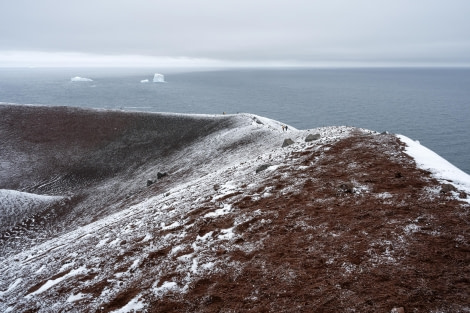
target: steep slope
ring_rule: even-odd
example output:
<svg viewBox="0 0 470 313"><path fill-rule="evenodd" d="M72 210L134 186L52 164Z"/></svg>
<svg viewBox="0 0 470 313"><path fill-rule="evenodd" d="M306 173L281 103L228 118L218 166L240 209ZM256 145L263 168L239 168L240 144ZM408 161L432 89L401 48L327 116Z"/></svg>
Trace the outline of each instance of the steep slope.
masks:
<svg viewBox="0 0 470 313"><path fill-rule="evenodd" d="M155 164L149 158L134 172L118 171L118 175L93 182L93 189L86 182L77 184L85 200L69 201L72 208L86 204L110 205L109 213L100 215L90 212L97 221L82 224L46 237L43 242L23 248L8 244L15 239L5 239L0 267L0 310L7 312L113 312L387 312L402 306L406 312L453 312L469 310L470 274L469 206L467 176L459 184L435 179L430 171L418 168L414 159L406 153L414 144L403 137L347 127L327 127L302 132L292 128L283 133L279 123L256 116L242 114L231 116L182 116L186 119L203 119L205 124L216 123L214 130L168 152L168 158L162 157ZM164 163L170 175L147 187L145 182ZM122 200L116 191L132 186L133 193ZM282 148L283 140L289 136L295 143ZM318 134L316 141L304 142L308 134ZM147 115L159 119L162 115Z"/></svg>
<svg viewBox="0 0 470 313"><path fill-rule="evenodd" d="M27 237L35 239L33 244L46 233L48 238L53 233L64 233L122 209L132 203L142 201L138 194L147 190L147 181L157 182L159 172L168 174L171 179L163 179L152 189L163 189L179 184L190 176L205 175L204 171L200 173L201 164L214 163L215 167L224 163L233 147L241 143L247 145L256 138L260 138L269 133L250 117L167 114L126 113L117 111L86 110L77 108L0 105L0 139L2 143L0 154L0 189L15 190L28 193L63 197L63 201L48 206L38 205L33 209L11 210L5 207L2 211L16 211L9 218L17 223L6 232L5 224L0 233L0 240L7 241L7 245L29 245L21 239ZM250 136L235 134L241 126L252 128Z"/></svg>

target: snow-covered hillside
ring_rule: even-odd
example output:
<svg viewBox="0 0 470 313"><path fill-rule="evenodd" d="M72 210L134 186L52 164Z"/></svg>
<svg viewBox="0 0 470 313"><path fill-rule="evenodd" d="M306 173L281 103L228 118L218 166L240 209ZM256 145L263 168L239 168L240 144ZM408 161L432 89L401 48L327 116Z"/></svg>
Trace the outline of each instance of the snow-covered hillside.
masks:
<svg viewBox="0 0 470 313"><path fill-rule="evenodd" d="M29 210L22 203L39 207L51 203L41 224L3 232L0 243L0 311L5 312L249 312L389 312L402 307L407 312L453 312L470 310L468 301L470 272L467 265L470 260L468 178L463 173L452 182L454 171L439 171L440 165L452 167L434 155L432 167L420 161L420 168L410 154L420 160L428 154L408 138L349 127L327 127L308 130L283 129L281 123L250 114L216 115L149 114L39 107L0 106L2 123L0 135L8 148L0 153L11 179L2 176L0 187L18 190L0 193L8 208L24 212L26 220ZM7 122L20 118L39 121L25 129ZM37 164L29 162L32 153L38 158ZM39 131L45 124L50 126L43 134ZM437 180L432 171L442 174Z"/></svg>
<svg viewBox="0 0 470 313"><path fill-rule="evenodd" d="M21 221L24 216L33 215L39 213L42 209L47 207L51 204L60 201L63 197L56 196L40 195L17 191L15 190L10 190L0 189L0 231L4 231L15 226L19 222Z"/></svg>

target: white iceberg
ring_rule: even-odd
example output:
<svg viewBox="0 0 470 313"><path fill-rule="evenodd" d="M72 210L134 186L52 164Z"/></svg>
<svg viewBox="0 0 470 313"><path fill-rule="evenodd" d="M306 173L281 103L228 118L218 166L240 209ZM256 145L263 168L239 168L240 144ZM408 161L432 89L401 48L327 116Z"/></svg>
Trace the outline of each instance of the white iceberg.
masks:
<svg viewBox="0 0 470 313"><path fill-rule="evenodd" d="M153 82L165 82L164 77L164 75L163 74L155 73L153 80Z"/></svg>
<svg viewBox="0 0 470 313"><path fill-rule="evenodd" d="M93 81L92 79L88 78L86 78L77 76L72 78L71 77L71 82L89 82Z"/></svg>
<svg viewBox="0 0 470 313"><path fill-rule="evenodd" d="M148 79L144 79L144 80L139 81L142 83L147 83L150 81Z"/></svg>

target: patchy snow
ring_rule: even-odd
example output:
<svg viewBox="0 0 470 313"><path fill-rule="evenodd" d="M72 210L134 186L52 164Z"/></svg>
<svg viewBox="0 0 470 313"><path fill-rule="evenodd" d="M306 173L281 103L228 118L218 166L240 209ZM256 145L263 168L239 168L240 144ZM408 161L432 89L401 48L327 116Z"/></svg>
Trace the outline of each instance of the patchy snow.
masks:
<svg viewBox="0 0 470 313"><path fill-rule="evenodd" d="M107 215L74 230L48 239L41 244L29 246L2 259L0 271L1 296L9 300L0 303L0 309L14 311L16 305L30 305L53 299L55 291L65 285L62 296L66 303L76 305L78 310L98 311L101 304L111 302L131 285L148 286L137 295L130 294L115 312L129 312L143 310L157 298L161 300L168 294L185 294L199 281L209 280L216 273L230 273L234 280L242 270L245 258L257 263L257 252L261 251L269 237L277 234L270 229L278 217L277 212L267 206L243 209L234 202L269 200L289 204L288 215L301 186L311 176L310 169L315 168L315 163L337 141L348 136L353 129L348 127L325 127L312 130L322 136L318 140L307 143L303 140L311 131L299 131L292 127L284 131L280 122L249 114L233 115L233 127L220 130L175 153L166 165L171 166L168 178L149 188L142 187L120 203L120 211ZM397 264L409 238L422 228L417 220L410 224L402 224L395 229L402 232L391 239L380 239L366 246L364 253L374 267ZM281 216L287 224L275 231L285 231L289 234L308 232L312 233L310 252L319 254L322 249L316 238L325 240L331 246L352 231L344 225L332 226L318 221L321 217L312 214L310 219L297 220L289 224L295 216ZM341 258L340 251L347 255L349 246L338 247L336 255L311 256L311 261L322 260L333 272L335 265L346 275L355 275L368 264L356 264ZM318 158L293 169L291 161L295 153L316 154ZM279 268L279 273L263 273L295 282L297 274L292 268ZM371 192L366 185L359 181L353 181L358 198ZM288 180L290 170L304 171L305 180ZM313 199L302 208L313 213L322 199ZM394 199L394 193L386 191L371 196L386 201ZM428 155L410 143L408 154ZM278 187L272 183L274 175L286 180L285 186ZM255 174L257 166L268 163L273 165L265 171ZM358 242L366 242L367 232L357 230ZM280 147L285 137L294 140L294 144L284 148ZM292 265L300 261L293 255L283 255ZM454 182L465 181L466 176L459 176ZM265 265L260 260L259 271L265 271ZM465 237L455 239L460 244L465 244ZM147 170L150 174L161 168L152 167ZM332 217L340 211L331 206ZM7 298L14 291L18 293L17 297ZM67 274L57 278L57 274L68 270ZM431 164L442 166L442 159ZM344 197L336 197L339 206ZM60 304L58 310L68 310ZM89 304L86 299L97 299ZM350 170L360 165L354 163ZM319 264L305 263L311 267ZM328 223L335 223L334 216ZM104 185L101 190L111 187ZM259 294L252 299L261 298Z"/></svg>
<svg viewBox="0 0 470 313"><path fill-rule="evenodd" d="M157 297L161 297L167 293L171 291L175 291L179 289L177 284L176 282L172 282L166 281L159 287L154 288L153 291Z"/></svg>
<svg viewBox="0 0 470 313"><path fill-rule="evenodd" d="M21 283L22 279L20 278L17 279L10 285L6 291L1 291L0 289L0 297L4 296L6 294L10 293L12 291Z"/></svg>
<svg viewBox="0 0 470 313"><path fill-rule="evenodd" d="M203 216L206 218L210 218L209 217L213 218L217 217L230 213L230 212L232 208L230 204L223 204L223 207L214 211L215 212L210 212Z"/></svg>
<svg viewBox="0 0 470 313"><path fill-rule="evenodd" d="M234 227L230 228L221 230L221 234L219 236L218 234L218 239L223 240L228 240L232 239L235 235L233 231Z"/></svg>
<svg viewBox="0 0 470 313"><path fill-rule="evenodd" d="M50 288L71 277L74 276L82 274L86 274L87 271L85 266L81 267L71 271L67 274L56 279L50 280L49 280L44 284L37 290L25 296L28 298L34 295L37 295L42 293L46 291Z"/></svg>
<svg viewBox="0 0 470 313"><path fill-rule="evenodd" d="M404 227L404 229L405 233L410 234L420 231L420 226L417 225L413 223L411 224L409 224Z"/></svg>

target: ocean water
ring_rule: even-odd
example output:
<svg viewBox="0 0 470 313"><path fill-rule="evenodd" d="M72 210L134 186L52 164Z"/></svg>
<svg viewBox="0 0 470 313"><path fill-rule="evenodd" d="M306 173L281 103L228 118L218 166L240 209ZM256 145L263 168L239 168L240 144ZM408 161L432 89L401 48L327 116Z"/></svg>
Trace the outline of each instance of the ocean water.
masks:
<svg viewBox="0 0 470 313"><path fill-rule="evenodd" d="M0 102L26 104L59 105L138 111L218 114L223 113L249 112L281 121L300 129L305 129L333 125L345 125L402 134L420 142L466 172L470 174L470 69L271 69L253 69L185 72L181 70L128 69L0 69ZM166 83L151 83L155 71L165 74ZM77 76L91 78L93 82L71 82L70 78ZM144 79L149 79L150 83L140 83Z"/></svg>

